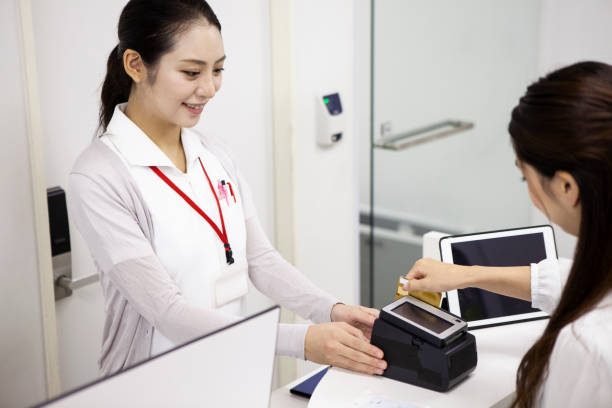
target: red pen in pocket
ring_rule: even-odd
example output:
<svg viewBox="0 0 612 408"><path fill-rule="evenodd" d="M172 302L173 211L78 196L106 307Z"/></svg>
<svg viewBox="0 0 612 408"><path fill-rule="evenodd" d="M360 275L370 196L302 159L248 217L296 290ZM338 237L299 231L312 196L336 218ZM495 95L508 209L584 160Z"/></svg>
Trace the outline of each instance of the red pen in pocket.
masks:
<svg viewBox="0 0 612 408"><path fill-rule="evenodd" d="M227 184L229 187L230 193L233 198L235 203L236 203L236 198L234 194L234 192L232 186L230 182L227 182Z"/></svg>
<svg viewBox="0 0 612 408"><path fill-rule="evenodd" d="M225 199L226 202L229 207L229 205L228 194L226 188L226 183L224 180L220 180L219 182L218 180L218 186L219 200L221 200Z"/></svg>

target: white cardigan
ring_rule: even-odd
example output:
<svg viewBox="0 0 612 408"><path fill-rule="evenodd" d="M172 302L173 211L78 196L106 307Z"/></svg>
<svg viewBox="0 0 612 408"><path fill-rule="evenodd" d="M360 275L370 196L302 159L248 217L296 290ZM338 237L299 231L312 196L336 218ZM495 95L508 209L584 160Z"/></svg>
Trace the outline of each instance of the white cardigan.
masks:
<svg viewBox="0 0 612 408"><path fill-rule="evenodd" d="M151 354L152 327L176 343L181 343L223 326L240 318L211 309L196 307L185 301L176 285L159 260L151 244L155 233L150 213L135 181L119 156L100 140L95 140L78 158L70 175L68 197L70 216L85 239L99 272L105 298L106 321L104 327L102 350L99 364L101 375L108 375L148 358ZM230 175L239 182L243 203L247 236L247 257L249 278L258 290L304 318L317 322L330 322L331 307L339 301L317 287L278 254L266 237L257 218L248 187L229 157L218 143L201 137L202 144L218 158ZM280 324L277 342L277 353L302 358L307 325Z"/></svg>

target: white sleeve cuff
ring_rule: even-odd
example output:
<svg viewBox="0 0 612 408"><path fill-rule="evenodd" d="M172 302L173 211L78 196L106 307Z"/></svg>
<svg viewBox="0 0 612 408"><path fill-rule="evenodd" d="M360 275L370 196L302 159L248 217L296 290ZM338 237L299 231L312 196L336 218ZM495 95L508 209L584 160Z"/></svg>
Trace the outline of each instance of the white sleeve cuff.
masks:
<svg viewBox="0 0 612 408"><path fill-rule="evenodd" d="M557 305L561 296L562 291L570 271L572 264L571 260L560 258L562 259L546 259L536 264L531 264L531 289L532 307L540 309L549 314L553 312Z"/></svg>
<svg viewBox="0 0 612 408"><path fill-rule="evenodd" d="M288 356L297 358L304 359L304 348L306 335L309 325L307 324L289 324L279 323L277 338L276 353L278 355Z"/></svg>
<svg viewBox="0 0 612 408"><path fill-rule="evenodd" d="M321 300L318 305L313 305L313 308L315 311L312 316L312 321L316 323L325 323L331 321L331 312L334 306L339 303L343 303L340 300L332 296L324 296Z"/></svg>

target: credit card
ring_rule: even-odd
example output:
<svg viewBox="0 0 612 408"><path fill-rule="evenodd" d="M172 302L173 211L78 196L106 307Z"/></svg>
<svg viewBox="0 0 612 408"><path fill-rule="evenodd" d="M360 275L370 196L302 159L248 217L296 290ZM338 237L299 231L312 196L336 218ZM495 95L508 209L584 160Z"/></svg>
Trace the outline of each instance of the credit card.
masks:
<svg viewBox="0 0 612 408"><path fill-rule="evenodd" d="M439 308L441 304L442 294L439 292L412 291L411 292L403 290L403 285L408 281L401 275L398 280L397 291L396 290L395 300L405 296L410 295L431 305Z"/></svg>

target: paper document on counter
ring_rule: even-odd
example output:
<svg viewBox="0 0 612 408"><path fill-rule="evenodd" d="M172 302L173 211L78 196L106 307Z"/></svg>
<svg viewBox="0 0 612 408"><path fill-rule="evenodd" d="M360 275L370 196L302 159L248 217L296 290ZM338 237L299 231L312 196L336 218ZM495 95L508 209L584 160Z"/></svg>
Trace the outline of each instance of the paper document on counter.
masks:
<svg viewBox="0 0 612 408"><path fill-rule="evenodd" d="M361 395L354 400L350 406L353 408L427 408L426 406L405 402L399 401L382 394L373 394L369 392Z"/></svg>

